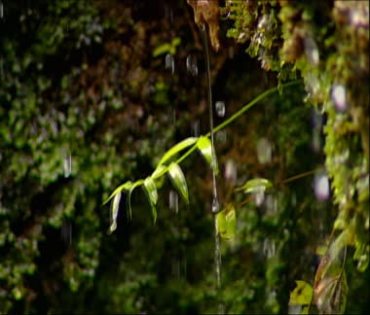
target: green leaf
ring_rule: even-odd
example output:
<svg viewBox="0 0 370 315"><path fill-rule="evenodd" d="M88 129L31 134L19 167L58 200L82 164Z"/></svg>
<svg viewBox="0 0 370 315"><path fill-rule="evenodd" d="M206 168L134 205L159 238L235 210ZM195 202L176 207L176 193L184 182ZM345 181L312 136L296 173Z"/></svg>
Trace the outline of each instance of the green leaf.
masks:
<svg viewBox="0 0 370 315"><path fill-rule="evenodd" d="M218 167L217 160L212 147L212 144L209 138L205 136L200 136L197 142L197 147L200 152L205 159L216 174L218 174Z"/></svg>
<svg viewBox="0 0 370 315"><path fill-rule="evenodd" d="M157 179L164 175L167 171L167 168L163 165L158 165L158 166L154 171L151 176L153 180L154 179Z"/></svg>
<svg viewBox="0 0 370 315"><path fill-rule="evenodd" d="M229 240L235 237L236 231L236 215L235 208L230 204L223 210L216 214L216 218L215 222L216 226L216 232L222 239Z"/></svg>
<svg viewBox="0 0 370 315"><path fill-rule="evenodd" d="M330 276L322 278L319 282L315 284L315 288L314 293L316 305L318 309L320 314L344 314L346 304L348 291L348 287L345 272L343 269L340 273L335 276Z"/></svg>
<svg viewBox="0 0 370 315"><path fill-rule="evenodd" d="M153 57L157 57L163 54L169 53L173 51L172 46L170 43L164 43L154 49L153 54L152 52Z"/></svg>
<svg viewBox="0 0 370 315"><path fill-rule="evenodd" d="M261 189L265 190L271 188L272 188L272 183L268 180L264 178L254 178L256 179L249 180L241 187L236 190L242 190L246 193L252 193L260 191Z"/></svg>
<svg viewBox="0 0 370 315"><path fill-rule="evenodd" d="M128 202L129 218L131 221L132 217L132 207L131 200L132 194L135 188L136 188L144 183L144 181L143 180L139 180L137 181L131 185L130 189L129 189L127 201Z"/></svg>
<svg viewBox="0 0 370 315"><path fill-rule="evenodd" d="M176 52L176 47L181 44L181 39L180 37L176 37L169 43L165 43L160 45L154 49L153 54L152 52L153 57L157 57L161 55L169 53L173 56Z"/></svg>
<svg viewBox="0 0 370 315"><path fill-rule="evenodd" d="M304 281L300 280L295 281L297 285L293 291L290 294L289 304L292 305L307 305L311 304L311 302L313 294L313 290L312 286L308 283Z"/></svg>
<svg viewBox="0 0 370 315"><path fill-rule="evenodd" d="M189 137L178 143L171 148L165 153L161 159L158 164L158 165L157 169L159 166L164 164L178 153L188 147L194 144L197 140L197 138L195 137Z"/></svg>
<svg viewBox="0 0 370 315"><path fill-rule="evenodd" d="M179 165L175 163L171 163L169 167L169 174L171 181L176 189L187 204L189 203L189 197L187 184L183 173Z"/></svg>
<svg viewBox="0 0 370 315"><path fill-rule="evenodd" d="M111 199L121 192L126 190L126 191L130 190L133 184L131 181L128 181L123 184L117 187L109 197L105 200L104 204L108 203Z"/></svg>
<svg viewBox="0 0 370 315"><path fill-rule="evenodd" d="M151 206L154 224L156 222L157 216L156 206L158 199L158 195L156 186L154 180L150 177L149 177L145 179L144 184L145 191L147 195L149 202Z"/></svg>
<svg viewBox="0 0 370 315"><path fill-rule="evenodd" d="M121 199L121 192L118 192L114 197L111 207L111 223L109 231L111 234L117 227L117 220L119 208L119 204Z"/></svg>

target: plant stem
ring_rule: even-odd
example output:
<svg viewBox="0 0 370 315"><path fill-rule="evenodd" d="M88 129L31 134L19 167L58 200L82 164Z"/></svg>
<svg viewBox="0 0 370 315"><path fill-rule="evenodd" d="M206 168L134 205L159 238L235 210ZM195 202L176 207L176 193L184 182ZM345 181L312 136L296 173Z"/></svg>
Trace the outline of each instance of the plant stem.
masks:
<svg viewBox="0 0 370 315"><path fill-rule="evenodd" d="M247 104L243 106L240 110L235 113L230 117L214 128L213 131L215 133L220 131L236 120L248 110L265 98L278 91L280 87L274 87L267 90L260 94L255 98ZM191 148L184 153L176 162L178 164L188 157L190 154L196 150L197 146L195 143ZM301 83L298 79L281 85L280 88L284 89ZM211 136L211 132L209 132L204 136L208 137Z"/></svg>
<svg viewBox="0 0 370 315"><path fill-rule="evenodd" d="M262 100L268 96L272 94L277 92L280 88L287 88L298 84L302 82L298 80L296 80L281 85L280 87L274 87L267 90L260 94L250 102L242 107L240 110L235 113L230 117L214 128L214 132L217 132L223 129L242 115L248 110ZM206 134L206 136L210 136L210 132Z"/></svg>

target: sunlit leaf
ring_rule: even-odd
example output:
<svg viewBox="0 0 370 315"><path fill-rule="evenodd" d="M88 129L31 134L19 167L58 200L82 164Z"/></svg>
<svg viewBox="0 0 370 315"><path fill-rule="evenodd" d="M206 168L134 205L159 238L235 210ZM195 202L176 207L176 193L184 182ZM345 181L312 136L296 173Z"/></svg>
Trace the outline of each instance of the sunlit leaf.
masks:
<svg viewBox="0 0 370 315"><path fill-rule="evenodd" d="M195 137L189 137L178 143L171 148L165 153L161 159L158 164L158 167L164 164L172 158L178 153L188 147L194 144L197 140L197 138Z"/></svg>
<svg viewBox="0 0 370 315"><path fill-rule="evenodd" d="M121 192L119 192L114 196L113 201L111 207L111 223L109 231L111 234L117 227L117 220L119 208L119 206L121 198Z"/></svg>
<svg viewBox="0 0 370 315"><path fill-rule="evenodd" d="M343 314L345 310L346 303L348 291L348 287L345 272L343 269L340 273L335 276L326 276L316 283L315 284L314 295L314 299L317 307L320 314Z"/></svg>
<svg viewBox="0 0 370 315"><path fill-rule="evenodd" d="M117 187L109 197L105 200L104 204L108 203L110 200L118 194L125 190L128 191L130 190L133 184L131 181L128 181L123 184Z"/></svg>
<svg viewBox="0 0 370 315"><path fill-rule="evenodd" d="M235 209L232 205L228 205L225 209L217 213L215 222L216 226L216 233L222 238L228 240L234 238L236 233L236 214Z"/></svg>
<svg viewBox="0 0 370 315"><path fill-rule="evenodd" d="M161 55L169 53L173 55L176 53L176 47L181 44L181 39L180 37L176 37L170 42L172 43L165 43L158 46L154 49L153 54L152 52L153 57L157 57Z"/></svg>
<svg viewBox="0 0 370 315"><path fill-rule="evenodd" d="M215 224L216 232L219 236L220 235L226 232L226 222L224 210L222 210L216 214Z"/></svg>
<svg viewBox="0 0 370 315"><path fill-rule="evenodd" d="M174 163L171 163L169 167L169 175L172 182L174 186L186 203L189 203L189 198L188 189L187 185L186 180L182 171L178 164Z"/></svg>
<svg viewBox="0 0 370 315"><path fill-rule="evenodd" d="M355 252L353 256L354 259L357 260L357 268L360 272L364 272L368 267L369 263L369 254L370 248L369 244L363 243L357 240L355 243Z"/></svg>
<svg viewBox="0 0 370 315"><path fill-rule="evenodd" d="M218 173L218 167L217 160L212 148L212 144L209 138L205 136L200 136L197 142L197 147L200 152L205 159L216 174Z"/></svg>
<svg viewBox="0 0 370 315"><path fill-rule="evenodd" d="M143 180L139 180L137 181L131 185L130 189L129 189L127 201L128 202L129 218L131 221L132 217L132 207L131 200L132 194L135 189L136 188L144 183L144 181Z"/></svg>
<svg viewBox="0 0 370 315"><path fill-rule="evenodd" d="M152 54L154 56L152 57L157 57L163 54L169 53L172 52L172 45L169 43L164 43L155 48Z"/></svg>
<svg viewBox="0 0 370 315"><path fill-rule="evenodd" d="M166 173L167 169L164 165L159 165L154 171L151 176L154 179L156 179L162 176Z"/></svg>
<svg viewBox="0 0 370 315"><path fill-rule="evenodd" d="M336 259L345 247L352 244L354 237L353 230L347 228L339 234L331 245L329 249L329 253L331 257L332 260Z"/></svg>
<svg viewBox="0 0 370 315"><path fill-rule="evenodd" d="M300 280L296 280L297 285L294 290L290 293L289 305L307 305L311 304L312 299L313 295L313 290L312 286L308 283L304 281Z"/></svg>
<svg viewBox="0 0 370 315"><path fill-rule="evenodd" d="M253 178L255 179L248 180L242 187L238 188L238 190L242 190L246 193L252 193L260 191L261 189L265 190L271 188L272 188L272 183L268 180L264 178Z"/></svg>
<svg viewBox="0 0 370 315"><path fill-rule="evenodd" d="M151 177L149 177L145 179L144 183L144 187L148 197L149 202L151 206L154 223L156 222L157 216L156 205L158 200L158 196L157 189L155 183Z"/></svg>

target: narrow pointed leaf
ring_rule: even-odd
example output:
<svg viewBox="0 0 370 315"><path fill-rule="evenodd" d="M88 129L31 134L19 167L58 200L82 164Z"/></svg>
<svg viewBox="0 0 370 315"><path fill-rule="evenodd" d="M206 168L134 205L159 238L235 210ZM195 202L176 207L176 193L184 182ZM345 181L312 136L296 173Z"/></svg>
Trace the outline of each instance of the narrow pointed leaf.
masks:
<svg viewBox="0 0 370 315"><path fill-rule="evenodd" d="M231 239L235 237L236 233L236 214L235 210L233 206L229 206L227 212L225 216L226 224L226 234L222 237L225 239Z"/></svg>
<svg viewBox="0 0 370 315"><path fill-rule="evenodd" d="M132 206L131 202L132 194L135 188L136 188L144 183L144 181L143 180L139 180L137 181L131 185L130 189L129 189L127 201L128 203L129 216L128 214L130 221L132 218Z"/></svg>
<svg viewBox="0 0 370 315"><path fill-rule="evenodd" d="M229 240L235 237L236 231L236 214L235 209L232 205L228 205L225 209L216 214L216 218L215 222L216 224L216 232L222 239Z"/></svg>
<svg viewBox="0 0 370 315"><path fill-rule="evenodd" d="M111 209L111 223L109 231L111 234L117 227L117 220L119 208L119 204L121 199L121 192L118 192L114 197L112 202Z"/></svg>
<svg viewBox="0 0 370 315"><path fill-rule="evenodd" d="M202 136L198 139L197 143L197 147L200 152L205 159L216 174L218 173L218 168L217 161L216 157L212 148L212 144L209 138L205 136Z"/></svg>
<svg viewBox="0 0 370 315"><path fill-rule="evenodd" d="M178 153L188 147L193 145L197 140L197 138L195 137L189 137L178 143L171 148L165 153L161 159L158 164L158 166L161 165L165 164L167 162Z"/></svg>
<svg viewBox="0 0 370 315"><path fill-rule="evenodd" d="M149 177L145 179L144 184L145 191L148 197L149 202L152 210L152 212L154 223L156 222L157 216L156 206L158 199L158 195L156 186L152 178L150 177Z"/></svg>
<svg viewBox="0 0 370 315"><path fill-rule="evenodd" d="M110 196L105 200L104 204L108 203L110 200L118 194L125 190L128 191L130 190L133 184L131 181L128 181L124 183L116 188Z"/></svg>
<svg viewBox="0 0 370 315"><path fill-rule="evenodd" d="M304 281L300 280L296 280L297 285L294 290L290 293L289 305L307 305L311 304L311 302L313 294L313 290L312 286L308 283Z"/></svg>
<svg viewBox="0 0 370 315"><path fill-rule="evenodd" d="M179 165L175 163L171 163L169 167L169 175L172 182L174 186L184 200L188 205L189 202L189 198L188 189L185 177Z"/></svg>
<svg viewBox="0 0 370 315"><path fill-rule="evenodd" d="M348 287L344 270L341 273L335 276L329 276L325 277L315 284L315 288L314 293L316 305L318 309L320 314L343 314L345 310L346 303L348 291Z"/></svg>
<svg viewBox="0 0 370 315"><path fill-rule="evenodd" d="M153 179L157 179L164 175L167 171L167 168L163 165L158 165L158 166L154 171L151 176Z"/></svg>
<svg viewBox="0 0 370 315"><path fill-rule="evenodd" d="M264 178L254 178L256 179L249 180L241 187L237 190L242 190L246 193L251 193L260 191L261 189L264 190L271 188L272 188L272 183L268 180Z"/></svg>
<svg viewBox="0 0 370 315"><path fill-rule="evenodd" d="M216 233L221 236L223 234L226 232L226 222L224 210L222 211L221 211L216 214L215 223Z"/></svg>

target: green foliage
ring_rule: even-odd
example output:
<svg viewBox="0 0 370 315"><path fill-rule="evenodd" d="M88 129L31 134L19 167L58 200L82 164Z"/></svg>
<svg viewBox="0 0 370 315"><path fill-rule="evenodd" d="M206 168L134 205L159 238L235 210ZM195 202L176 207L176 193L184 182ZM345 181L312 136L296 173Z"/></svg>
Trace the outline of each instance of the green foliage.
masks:
<svg viewBox="0 0 370 315"><path fill-rule="evenodd" d="M216 232L222 239L229 240L235 238L236 230L236 212L233 206L230 204L223 210L216 214L215 224Z"/></svg>
<svg viewBox="0 0 370 315"><path fill-rule="evenodd" d="M313 290L312 286L308 283L304 281L300 280L297 280L295 289L290 293L289 304L289 305L293 307L300 306L301 310L300 310L299 314L309 314L309 308L312 302L313 294Z"/></svg>
<svg viewBox="0 0 370 315"><path fill-rule="evenodd" d="M201 136L197 141L196 145L198 149L202 155L216 174L218 174L218 167L217 160L215 156L214 147L213 149L212 144L209 138L204 136Z"/></svg>
<svg viewBox="0 0 370 315"><path fill-rule="evenodd" d="M173 184L181 196L188 205L189 203L189 195L185 177L181 169L178 164L174 163L170 163L168 173Z"/></svg>
<svg viewBox="0 0 370 315"><path fill-rule="evenodd" d="M154 180L150 177L149 177L144 180L143 185L145 191L148 197L149 202L152 210L152 214L154 223L156 222L157 218L157 212L156 207L158 200L158 195L156 186Z"/></svg>
<svg viewBox="0 0 370 315"><path fill-rule="evenodd" d="M251 193L255 192L264 191L268 189L272 188L272 183L268 180L264 178L256 178L249 180L241 187L237 189L239 190L243 190L245 194L246 193Z"/></svg>
<svg viewBox="0 0 370 315"><path fill-rule="evenodd" d="M154 56L152 57L157 57L161 55L169 53L169 54L174 55L176 54L177 46L179 46L181 43L181 38L177 37L174 37L171 42L162 44L155 48L152 54Z"/></svg>
<svg viewBox="0 0 370 315"><path fill-rule="evenodd" d="M193 137L191 137L183 140L175 145L166 152L161 159L158 164L158 166L160 166L167 163L168 161L176 156L176 154L187 148L191 146L195 143L197 142L197 138Z"/></svg>
<svg viewBox="0 0 370 315"><path fill-rule="evenodd" d="M332 242L316 273L314 307L323 312L365 313L368 309L369 258L368 99L368 1L228 1L230 22L221 21L221 29L240 42L253 59L247 58L221 37L221 49L212 61L213 90L225 98L230 115L214 129L228 134L226 142L217 142L218 160L210 143L209 134L193 139L183 147L171 148L164 162L157 163L150 177L149 161L160 161L167 144L186 138L190 123L200 119L203 130L203 100L206 83L203 79L197 33L190 31L192 25L185 2L157 3L150 1L84 1L77 0L48 2L37 0L30 5L9 1L4 5L3 32L0 42L0 153L0 313L214 313L221 299L227 313L288 313L289 292L296 279L313 279L316 245L332 231ZM219 233L233 242L222 242L222 291L216 292L213 265L213 218L209 213L210 181L201 161L187 159L195 151L199 151L210 167L219 166L218 185L220 200L227 207L217 216ZM289 182L285 179L318 167L323 160L330 179L332 201L318 202L312 194L310 175ZM313 106L324 115L324 152L312 153L311 146L310 110ZM266 188L262 204L257 207L252 197L234 189L245 182L247 178L268 178L274 186ZM166 209L166 195L173 186L192 211L160 211L156 225L148 224L156 215L156 209ZM261 136L273 141L272 159L263 165L259 162L254 145ZM280 98L268 85L302 76L305 88L283 89ZM347 110L338 112L332 99L332 89L337 85L344 87ZM197 56L200 76L190 77L185 71L186 57L194 52ZM221 178L229 160L236 161L238 172L237 182ZM176 56L176 72L170 74L163 69L162 57L165 53ZM153 214L148 216L148 206L137 187L145 190ZM240 109L240 101L257 94L257 98ZM167 108L176 110L176 124L168 115ZM162 9L169 14L173 8L174 19L163 18ZM112 201L109 215L102 201ZM140 180L120 183L121 179L131 179L143 176ZM260 66L275 71L263 73ZM119 209L125 201L127 211ZM173 184L164 181L167 174ZM71 156L72 168L67 167ZM345 247L349 254L343 258Z"/></svg>

